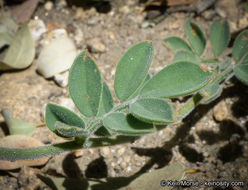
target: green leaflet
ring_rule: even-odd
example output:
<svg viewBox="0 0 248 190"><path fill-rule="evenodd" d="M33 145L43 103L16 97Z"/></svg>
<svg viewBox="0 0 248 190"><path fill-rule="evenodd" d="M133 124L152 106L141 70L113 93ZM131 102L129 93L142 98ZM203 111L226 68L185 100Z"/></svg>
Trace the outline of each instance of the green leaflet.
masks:
<svg viewBox="0 0 248 190"><path fill-rule="evenodd" d="M241 62L246 63L248 62L248 57L247 53L248 47L248 30L246 30L244 31L238 35L239 36L235 39L233 47L233 51L232 52L234 60L237 62L239 61L245 56L244 60Z"/></svg>
<svg viewBox="0 0 248 190"><path fill-rule="evenodd" d="M139 95L141 90L147 81L149 81L151 77L150 76L149 74L148 74L145 79L145 80L142 84L142 85L138 87L138 89L127 99L130 100L138 96Z"/></svg>
<svg viewBox="0 0 248 190"><path fill-rule="evenodd" d="M153 46L152 42L146 41L137 44L129 49L122 57L118 63L115 76L114 87L116 95L121 101L127 100L136 90L143 82L144 81L147 74L152 61L153 55L154 53Z"/></svg>
<svg viewBox="0 0 248 190"><path fill-rule="evenodd" d="M221 55L228 45L228 44L230 40L231 35L230 34L230 30L229 25L226 19L216 19L211 26L210 33L210 41L212 45L213 49L213 52L215 56L217 56Z"/></svg>
<svg viewBox="0 0 248 190"><path fill-rule="evenodd" d="M141 121L137 119L131 115L129 115L122 113L111 113L103 119L103 125L108 129L115 132L126 135L142 135L142 134L154 132L155 130L152 124L149 124Z"/></svg>
<svg viewBox="0 0 248 190"><path fill-rule="evenodd" d="M83 51L75 60L70 70L69 81L69 89L70 95L72 99L76 106L82 114L88 117L96 116L98 111L101 97L102 87L102 83L101 76L96 64L92 58L90 57L86 51Z"/></svg>
<svg viewBox="0 0 248 190"><path fill-rule="evenodd" d="M172 123L173 121L173 112L172 107L167 101L163 99L153 98L144 98L138 100L134 103L130 105L130 110L131 114L137 118L147 122L158 124Z"/></svg>
<svg viewBox="0 0 248 190"><path fill-rule="evenodd" d="M207 84L211 77L211 73L206 70L198 65L194 63L188 62L176 62L164 68L151 79L147 82L141 91L141 96L146 97L176 97L190 94L198 90Z"/></svg>
<svg viewBox="0 0 248 190"><path fill-rule="evenodd" d="M174 58L173 63L178 62L184 61L196 63L201 63L201 59L194 54L194 53L186 51L181 51L177 52Z"/></svg>
<svg viewBox="0 0 248 190"><path fill-rule="evenodd" d="M170 37L163 40L163 45L168 48L174 51L182 50L191 51L191 49L187 43L188 42L186 42L182 39L178 37Z"/></svg>
<svg viewBox="0 0 248 190"><path fill-rule="evenodd" d="M56 121L55 124L55 129L57 133L64 137L68 138L75 137L79 137L86 136L87 134L87 133L84 128L74 127L76 126L71 126L59 121Z"/></svg>
<svg viewBox="0 0 248 190"><path fill-rule="evenodd" d="M57 122L63 123L70 126L74 126L79 128L83 128L84 129L86 127L84 121L77 115L73 112L68 109L65 108L54 104L48 104L46 108L46 123L48 127L51 131L55 132L56 129L58 124Z"/></svg>
<svg viewBox="0 0 248 190"><path fill-rule="evenodd" d="M189 41L192 48L199 56L202 55L205 49L206 44L206 40L204 34L198 25L190 21L187 21L185 28L186 35L188 40Z"/></svg>
<svg viewBox="0 0 248 190"><path fill-rule="evenodd" d="M106 83L104 81L103 84L101 96L100 103L98 111L97 116L101 116L110 111L113 107L113 98L111 93Z"/></svg>
<svg viewBox="0 0 248 190"><path fill-rule="evenodd" d="M235 67L234 68L234 73L237 78L245 84L248 85L248 64L244 64L242 65L238 65Z"/></svg>

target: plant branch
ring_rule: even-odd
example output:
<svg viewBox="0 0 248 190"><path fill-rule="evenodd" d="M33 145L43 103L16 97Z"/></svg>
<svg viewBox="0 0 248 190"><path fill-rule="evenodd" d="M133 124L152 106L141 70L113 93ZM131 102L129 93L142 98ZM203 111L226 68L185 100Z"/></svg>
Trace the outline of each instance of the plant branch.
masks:
<svg viewBox="0 0 248 190"><path fill-rule="evenodd" d="M24 160L29 160L43 157L47 157L52 156L63 153L82 148L82 145L74 141L71 141L67 142L50 145L47 145L38 147L26 148L12 148L0 147L0 160L7 160L11 161ZM120 136L115 136L117 137L105 138L93 138L89 140L89 143L90 147L96 147L107 146L126 143L132 141L133 141L140 137Z"/></svg>
<svg viewBox="0 0 248 190"><path fill-rule="evenodd" d="M186 116L194 110L197 105L199 105L200 102L203 98L203 96L198 93L194 95L177 111L176 116L176 121L179 121L186 117Z"/></svg>
<svg viewBox="0 0 248 190"><path fill-rule="evenodd" d="M220 61L216 58L211 58L209 59L201 59L201 62L204 63L217 63Z"/></svg>

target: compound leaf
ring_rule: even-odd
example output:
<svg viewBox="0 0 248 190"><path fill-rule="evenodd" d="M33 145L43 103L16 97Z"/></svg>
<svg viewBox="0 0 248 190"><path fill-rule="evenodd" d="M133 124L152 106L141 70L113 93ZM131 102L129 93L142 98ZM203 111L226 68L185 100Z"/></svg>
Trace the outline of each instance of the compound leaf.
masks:
<svg viewBox="0 0 248 190"><path fill-rule="evenodd" d="M115 76L114 87L116 95L121 101L128 99L144 81L147 74L152 61L154 51L152 42L146 41L137 44L129 49L122 57L118 63Z"/></svg>
<svg viewBox="0 0 248 190"><path fill-rule="evenodd" d="M155 129L154 128L152 124L149 124L141 121L137 119L131 115L127 115L123 113L112 113L103 119L103 125L108 129L115 132L126 135L142 135L142 134L154 132Z"/></svg>
<svg viewBox="0 0 248 190"><path fill-rule="evenodd" d="M244 31L238 35L239 36L235 39L233 47L233 52L232 52L234 60L237 62L241 60L244 56L246 56L243 61L243 63L247 63L248 61L247 48L248 50L248 30L246 30Z"/></svg>
<svg viewBox="0 0 248 190"><path fill-rule="evenodd" d="M234 68L234 73L237 78L245 84L248 85L248 64L244 64L242 65L238 65L235 67Z"/></svg>
<svg viewBox="0 0 248 190"><path fill-rule="evenodd" d="M97 116L101 116L108 112L112 109L113 105L113 98L111 93L106 83L104 81L103 83L102 92L101 96L100 103L98 111Z"/></svg>
<svg viewBox="0 0 248 190"><path fill-rule="evenodd" d="M213 52L215 56L217 56L221 55L228 45L228 44L230 40L231 35L230 34L230 30L229 25L226 19L216 19L211 26L210 33L210 41L212 45L213 49Z"/></svg>
<svg viewBox="0 0 248 190"><path fill-rule="evenodd" d="M96 64L92 58L88 55L88 52L84 51L74 60L74 62L70 70L69 81L69 89L70 95L72 99L76 106L82 114L88 117L96 116L99 108L100 99L101 99L102 86L102 82L100 73Z"/></svg>
<svg viewBox="0 0 248 190"><path fill-rule="evenodd" d="M141 96L146 97L176 97L190 94L198 90L207 84L211 77L211 73L206 70L198 65L194 63L188 62L176 62L166 67L158 73L151 79L147 82L141 91Z"/></svg>
<svg viewBox="0 0 248 190"><path fill-rule="evenodd" d="M143 98L136 101L136 102L130 105L130 111L132 115L139 119L144 120L142 121L158 124L162 124L169 123L173 122L173 112L172 107L167 101L163 99L153 98Z"/></svg>
<svg viewBox="0 0 248 190"><path fill-rule="evenodd" d="M75 113L64 107L59 106L54 104L48 104L46 108L46 123L48 127L51 131L55 132L57 127L58 127L59 122L64 124L65 125L74 126L80 128L85 128L85 124L83 120L77 115Z"/></svg>
<svg viewBox="0 0 248 190"><path fill-rule="evenodd" d="M204 34L198 25L190 21L187 21L185 29L186 34L187 38L189 41L192 48L199 56L203 54L206 44L206 40Z"/></svg>
<svg viewBox="0 0 248 190"><path fill-rule="evenodd" d="M180 51L178 52L177 52L174 58L173 63L178 62L184 61L196 63L200 63L201 61L201 59L193 53L192 52L184 51Z"/></svg>
<svg viewBox="0 0 248 190"><path fill-rule="evenodd" d="M168 48L174 51L182 50L191 51L191 49L187 43L188 42L186 42L182 39L178 37L170 37L163 40L163 45Z"/></svg>

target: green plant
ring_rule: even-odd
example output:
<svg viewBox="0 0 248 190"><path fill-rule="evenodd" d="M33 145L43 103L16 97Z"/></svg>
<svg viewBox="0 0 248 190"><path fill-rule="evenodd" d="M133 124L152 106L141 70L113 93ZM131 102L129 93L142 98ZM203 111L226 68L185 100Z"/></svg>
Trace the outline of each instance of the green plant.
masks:
<svg viewBox="0 0 248 190"><path fill-rule="evenodd" d="M210 39L213 49L214 59L205 59L201 58L206 46L206 40L204 34L198 25L190 21L187 22L185 29L189 44L181 38L175 37L170 37L164 40L165 46L171 48L176 54L173 63L163 69L152 78L148 73L152 60L154 51L152 42L146 41L137 44L129 49L123 56L118 63L115 76L114 87L115 93L120 102L119 104L115 105L110 91L106 83L102 81L101 76L96 64L87 51L82 52L75 60L70 70L69 83L69 89L70 95L76 106L82 115L79 116L66 108L53 104L48 104L46 110L46 122L49 129L58 135L72 140L68 142L40 147L23 149L12 149L0 147L0 159L14 160L23 159L28 159L57 154L63 152L85 147L107 146L127 142L135 139L145 134L150 133L165 127L182 119L186 116L199 104L206 104L217 98L222 92L222 82L230 78L234 75L244 83L248 85L248 31L243 31L235 40L232 53L233 57L222 61L218 58L228 46L230 39L230 30L227 20L219 19L212 24L210 31ZM170 98L174 98L191 95L191 96L186 102L179 105L174 104Z"/></svg>

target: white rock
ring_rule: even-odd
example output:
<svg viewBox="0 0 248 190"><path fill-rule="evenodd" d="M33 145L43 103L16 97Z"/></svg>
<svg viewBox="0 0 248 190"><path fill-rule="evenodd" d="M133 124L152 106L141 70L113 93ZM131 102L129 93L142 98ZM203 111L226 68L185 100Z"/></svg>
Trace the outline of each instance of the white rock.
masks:
<svg viewBox="0 0 248 190"><path fill-rule="evenodd" d="M101 41L99 38L95 38L91 40L90 40L88 44L89 50L93 53L102 53L106 51L106 47L105 46Z"/></svg>
<svg viewBox="0 0 248 190"><path fill-rule="evenodd" d="M75 106L71 98L62 97L61 99L60 97L59 104L59 105L67 108L72 111L75 111Z"/></svg>
<svg viewBox="0 0 248 190"><path fill-rule="evenodd" d="M34 39L36 40L34 41L38 41L41 37L47 30L45 25L43 21L39 19L33 19L35 20L31 20L28 25L29 25L30 30Z"/></svg>
<svg viewBox="0 0 248 190"><path fill-rule="evenodd" d="M44 104L42 107L41 112L41 116L43 121L45 121L46 108L47 104Z"/></svg>
<svg viewBox="0 0 248 190"><path fill-rule="evenodd" d="M69 71L67 71L62 73L56 74L54 75L54 79L57 84L61 87L65 87L68 86Z"/></svg>
<svg viewBox="0 0 248 190"><path fill-rule="evenodd" d="M51 1L47 1L44 6L45 10L50 11L53 7L53 3Z"/></svg>
<svg viewBox="0 0 248 190"><path fill-rule="evenodd" d="M37 67L38 72L42 74L45 78L49 78L53 76L58 73L64 72L70 68L77 54L77 51L75 46L73 42L67 35L63 29L61 30L62 29L58 30L55 30L48 34L48 36L43 44L46 44L42 49L37 61L38 69Z"/></svg>

